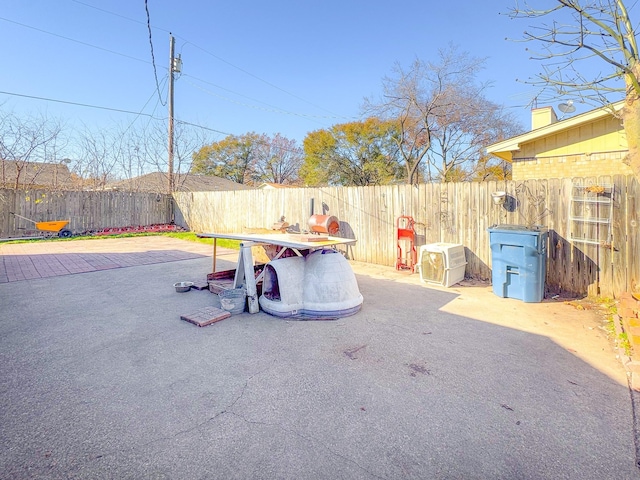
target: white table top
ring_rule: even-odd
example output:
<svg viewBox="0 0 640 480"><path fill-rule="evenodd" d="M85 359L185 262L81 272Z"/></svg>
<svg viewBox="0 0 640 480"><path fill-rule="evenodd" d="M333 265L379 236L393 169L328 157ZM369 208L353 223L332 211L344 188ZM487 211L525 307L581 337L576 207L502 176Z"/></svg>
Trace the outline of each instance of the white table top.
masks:
<svg viewBox="0 0 640 480"><path fill-rule="evenodd" d="M356 239L351 239L321 235L317 236L324 239L319 241L312 241L314 235L302 234L261 233L257 234L247 233L243 234L205 233L198 233L197 236L207 238L219 238L275 245L289 248L302 249L308 249L345 244L351 244L356 243Z"/></svg>

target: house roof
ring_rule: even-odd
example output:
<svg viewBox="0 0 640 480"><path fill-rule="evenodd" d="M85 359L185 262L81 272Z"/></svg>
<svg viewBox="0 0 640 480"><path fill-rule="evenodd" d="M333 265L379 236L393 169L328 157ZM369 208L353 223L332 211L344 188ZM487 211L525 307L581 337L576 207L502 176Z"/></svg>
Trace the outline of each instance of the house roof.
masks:
<svg viewBox="0 0 640 480"><path fill-rule="evenodd" d="M613 104L586 112L567 119L558 121L531 131L502 141L488 146L486 152L508 161L512 161L512 153L521 149L521 145L534 141L547 136L551 135L595 121L613 114L611 109L618 113L624 106L624 100Z"/></svg>
<svg viewBox="0 0 640 480"><path fill-rule="evenodd" d="M296 188L296 186L270 182L264 182L257 187L260 189L275 189L292 188Z"/></svg>
<svg viewBox="0 0 640 480"><path fill-rule="evenodd" d="M252 188L224 178L207 175L184 174L175 174L175 191L220 191L243 190ZM130 179L110 183L104 188L114 190L151 192L154 193L169 193L168 178L168 174L161 172L154 172Z"/></svg>
<svg viewBox="0 0 640 480"><path fill-rule="evenodd" d="M74 186L73 177L66 164L62 163L31 162L11 160L0 160L0 185L7 187L14 187L16 184L16 179L19 186L57 188Z"/></svg>

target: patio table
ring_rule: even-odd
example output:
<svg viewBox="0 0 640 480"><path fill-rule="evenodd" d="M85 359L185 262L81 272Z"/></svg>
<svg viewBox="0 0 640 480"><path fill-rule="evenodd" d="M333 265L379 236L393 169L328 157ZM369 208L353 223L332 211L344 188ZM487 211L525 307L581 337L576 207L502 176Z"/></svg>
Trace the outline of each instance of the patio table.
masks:
<svg viewBox="0 0 640 480"><path fill-rule="evenodd" d="M245 284L249 313L259 313L259 307L257 288L257 284L264 274L264 269L256 278L253 266L254 262L251 248L255 246L271 245L282 247L272 260L279 258L289 249L299 256L302 256L301 250L313 250L330 247L334 248L338 245L351 245L355 243L356 239L351 239L321 235L306 234L254 233L239 234L213 233L198 233L197 236L203 238L213 238L213 273L216 272L217 238L236 240L240 240L240 253L237 262L233 285L234 289Z"/></svg>

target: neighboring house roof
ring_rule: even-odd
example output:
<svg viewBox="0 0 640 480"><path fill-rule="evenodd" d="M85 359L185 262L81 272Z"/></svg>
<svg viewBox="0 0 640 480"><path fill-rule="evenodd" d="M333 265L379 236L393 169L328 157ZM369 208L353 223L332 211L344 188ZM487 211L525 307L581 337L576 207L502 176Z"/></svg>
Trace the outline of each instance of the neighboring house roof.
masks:
<svg viewBox="0 0 640 480"><path fill-rule="evenodd" d="M207 175L184 174L174 174L175 191L189 191L193 192L202 191L220 191L243 190L252 188L224 178ZM167 173L159 172L155 172L130 179L117 182L113 182L106 185L104 189L127 191L137 191L157 193L169 193L168 177Z"/></svg>
<svg viewBox="0 0 640 480"><path fill-rule="evenodd" d="M17 182L19 187L27 187L68 188L74 186L73 177L66 164L60 163L31 162L10 160L0 160L0 186L11 188L15 187Z"/></svg>
<svg viewBox="0 0 640 480"><path fill-rule="evenodd" d="M603 107L586 112L567 119L554 122L531 131L502 141L491 145L486 148L487 153L492 154L510 162L512 161L513 153L522 149L522 145L536 141L546 137L560 133L567 130L574 129L612 115L612 107L615 112L620 111L624 105L624 101L620 101L608 107Z"/></svg>
<svg viewBox="0 0 640 480"><path fill-rule="evenodd" d="M269 182L266 182L261 184L257 187L260 189L275 189L292 188L296 188L295 186Z"/></svg>

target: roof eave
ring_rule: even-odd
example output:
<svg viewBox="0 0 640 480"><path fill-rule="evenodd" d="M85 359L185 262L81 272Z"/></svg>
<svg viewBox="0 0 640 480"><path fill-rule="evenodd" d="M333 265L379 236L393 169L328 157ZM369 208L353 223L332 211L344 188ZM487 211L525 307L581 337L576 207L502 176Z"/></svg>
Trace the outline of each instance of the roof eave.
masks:
<svg viewBox="0 0 640 480"><path fill-rule="evenodd" d="M487 153L497 156L510 162L512 157L512 152L520 150L521 144L530 142L542 137L559 132L566 129L572 128L578 125L596 120L611 114L609 107L603 107L576 116L568 119L559 121L554 123L511 138L488 146L486 149ZM624 105L624 101L620 101L610 105L616 112L622 109Z"/></svg>

